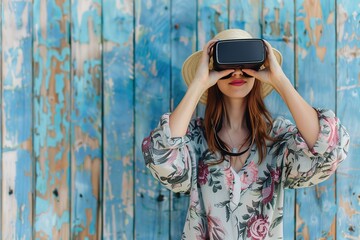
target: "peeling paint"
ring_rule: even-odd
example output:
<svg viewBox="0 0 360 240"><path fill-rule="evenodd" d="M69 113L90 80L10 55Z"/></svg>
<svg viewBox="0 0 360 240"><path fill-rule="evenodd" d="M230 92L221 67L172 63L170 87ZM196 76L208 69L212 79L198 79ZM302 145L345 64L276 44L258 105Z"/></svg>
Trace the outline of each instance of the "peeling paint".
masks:
<svg viewBox="0 0 360 240"><path fill-rule="evenodd" d="M3 208L1 236L5 239L30 239L33 234L36 239L89 239L178 238L181 234L186 215L188 196L171 194L155 181L144 166L139 142L156 125L160 115L172 109L170 102L176 107L186 91L181 74L182 63L191 52L199 49L218 32L229 27L245 28L256 37L264 37L284 55L283 69L292 82L297 81L299 93L316 106L337 109L337 113L352 135L350 157L340 166L336 180L312 189L298 190L295 220L293 206L285 206L284 216L291 221L284 222L284 240L295 236L304 239L359 239L360 200L357 181L360 173L354 162L359 155L358 108L360 85L360 63L359 6L348 0L300 0L296 1L276 0L230 0L192 1L188 0L124 1L115 0L103 1L96 0L74 1L63 0L35 1L3 1L2 30L2 185L2 198ZM273 113L286 116L286 108L276 96L269 96L267 100ZM295 192L290 190L285 195L285 202L295 206ZM297 47L294 57L294 40ZM202 114L200 106L196 113ZM337 203L334 199L336 189Z"/></svg>

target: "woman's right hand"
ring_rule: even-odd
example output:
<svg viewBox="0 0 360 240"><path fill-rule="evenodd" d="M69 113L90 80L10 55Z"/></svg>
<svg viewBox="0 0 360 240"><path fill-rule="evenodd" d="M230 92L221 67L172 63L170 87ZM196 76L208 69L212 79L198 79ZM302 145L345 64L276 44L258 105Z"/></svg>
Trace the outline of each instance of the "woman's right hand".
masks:
<svg viewBox="0 0 360 240"><path fill-rule="evenodd" d="M218 40L213 39L208 42L203 49L202 55L196 71L195 76L192 82L189 86L187 90L185 95L170 116L169 123L172 138L173 137L182 137L186 134L190 120L191 120L193 113L201 97L206 90L212 86L216 84L219 79L233 72L235 70L226 70L217 72L213 70L209 70L209 63L211 52L213 46Z"/></svg>
<svg viewBox="0 0 360 240"><path fill-rule="evenodd" d="M195 74L193 82L195 84L199 84L203 87L203 91L205 91L212 86L216 84L219 79L225 76L234 72L234 69L230 69L221 71L209 70L209 65L210 57L212 52L212 48L217 41L220 41L217 39L212 39L204 46L198 67Z"/></svg>

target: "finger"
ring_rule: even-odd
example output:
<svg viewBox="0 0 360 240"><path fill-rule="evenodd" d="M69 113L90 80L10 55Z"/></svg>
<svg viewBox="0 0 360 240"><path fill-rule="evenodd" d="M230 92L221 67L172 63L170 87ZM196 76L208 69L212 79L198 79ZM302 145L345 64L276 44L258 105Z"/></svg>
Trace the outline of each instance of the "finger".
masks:
<svg viewBox="0 0 360 240"><path fill-rule="evenodd" d="M270 43L265 40L263 40L265 44L267 50L268 56L271 60L276 60L276 58L272 50L272 47Z"/></svg>
<svg viewBox="0 0 360 240"><path fill-rule="evenodd" d="M211 71L215 73L212 73L215 75L217 79L219 79L233 73L235 70L236 69L226 69L228 70L218 71Z"/></svg>
<svg viewBox="0 0 360 240"><path fill-rule="evenodd" d="M203 60L207 62L209 61L210 53L213 46L218 40L219 39L213 39L211 40L204 46L202 56Z"/></svg>
<svg viewBox="0 0 360 240"><path fill-rule="evenodd" d="M254 76L255 73L256 75L256 71L252 69L242 69L242 71L249 75Z"/></svg>
<svg viewBox="0 0 360 240"><path fill-rule="evenodd" d="M213 39L209 41L208 41L206 45L204 46L203 50L207 52L208 54L209 52L209 51L212 47L218 40L219 39Z"/></svg>
<svg viewBox="0 0 360 240"><path fill-rule="evenodd" d="M256 71L252 69L242 69L242 71L251 76L257 78L259 77L259 73L261 70L260 71Z"/></svg>

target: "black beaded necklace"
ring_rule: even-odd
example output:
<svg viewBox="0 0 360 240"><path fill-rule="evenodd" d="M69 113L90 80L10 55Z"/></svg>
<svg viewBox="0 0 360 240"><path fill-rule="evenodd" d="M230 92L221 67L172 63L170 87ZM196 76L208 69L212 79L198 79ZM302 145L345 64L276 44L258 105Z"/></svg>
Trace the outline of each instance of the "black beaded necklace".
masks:
<svg viewBox="0 0 360 240"><path fill-rule="evenodd" d="M253 143L253 139L252 141L246 149L240 152L230 152L226 150L226 149L221 143L218 137L218 135L212 120L211 121L212 127L214 132L215 138L217 144L220 149L220 150L223 155L236 156L240 156L246 153L250 148Z"/></svg>

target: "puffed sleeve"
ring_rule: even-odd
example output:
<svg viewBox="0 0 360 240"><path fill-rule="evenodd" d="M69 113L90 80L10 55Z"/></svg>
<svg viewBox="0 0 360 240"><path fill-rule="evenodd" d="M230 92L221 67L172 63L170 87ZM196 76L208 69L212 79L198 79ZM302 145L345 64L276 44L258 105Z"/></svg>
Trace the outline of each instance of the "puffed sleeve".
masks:
<svg viewBox="0 0 360 240"><path fill-rule="evenodd" d="M191 185L192 172L196 165L195 160L196 159L195 146L192 146L201 140L202 136L200 129L199 119L195 119L190 122L187 133L184 137L172 137L169 125L169 114L167 113L162 116L158 125L142 143L142 151L146 166L154 177L159 180L162 185L174 192L186 192L190 189Z"/></svg>
<svg viewBox="0 0 360 240"><path fill-rule="evenodd" d="M335 171L340 163L346 158L349 146L350 138L344 126L342 126L339 120L331 110L314 109L317 110L320 127L318 138L313 148L309 149L305 141L302 137L296 126L290 121L284 118L277 118L274 122L272 132L272 136L278 138L275 149L272 153L280 160L282 167L282 180L286 188L298 188L312 186L321 182L329 178Z"/></svg>

